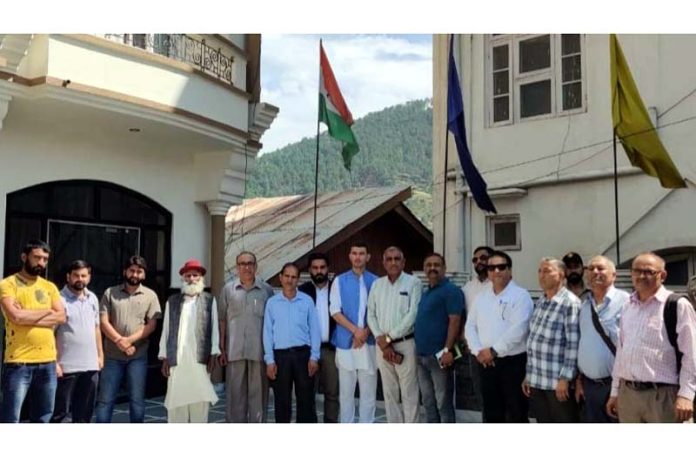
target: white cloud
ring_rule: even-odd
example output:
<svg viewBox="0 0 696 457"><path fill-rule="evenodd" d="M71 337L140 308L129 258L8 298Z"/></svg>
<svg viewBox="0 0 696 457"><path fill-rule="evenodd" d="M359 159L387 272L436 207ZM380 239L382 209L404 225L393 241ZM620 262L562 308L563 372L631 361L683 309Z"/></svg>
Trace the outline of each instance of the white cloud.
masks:
<svg viewBox="0 0 696 457"><path fill-rule="evenodd" d="M324 37L324 48L347 104L356 120L368 113L399 103L432 96L432 46L430 36L390 35L337 35ZM280 107L279 115L261 140L264 145L263 154L304 138L316 136L319 69L319 35L264 35L262 37L262 89L261 100Z"/></svg>

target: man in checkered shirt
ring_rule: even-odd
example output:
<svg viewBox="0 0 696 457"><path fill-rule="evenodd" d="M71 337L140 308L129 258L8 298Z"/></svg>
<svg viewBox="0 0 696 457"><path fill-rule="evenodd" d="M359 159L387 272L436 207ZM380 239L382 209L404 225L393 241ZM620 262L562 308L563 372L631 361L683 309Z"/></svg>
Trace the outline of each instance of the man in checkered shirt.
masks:
<svg viewBox="0 0 696 457"><path fill-rule="evenodd" d="M527 362L526 377L522 387L524 394L531 398L531 408L537 421L541 423L556 422L578 422L579 418L577 405L571 387L575 383L579 336L579 319L580 299L565 287L566 268L563 262L554 258L542 258L538 272L539 282L544 294L536 303L530 323L530 331L527 343Z"/></svg>

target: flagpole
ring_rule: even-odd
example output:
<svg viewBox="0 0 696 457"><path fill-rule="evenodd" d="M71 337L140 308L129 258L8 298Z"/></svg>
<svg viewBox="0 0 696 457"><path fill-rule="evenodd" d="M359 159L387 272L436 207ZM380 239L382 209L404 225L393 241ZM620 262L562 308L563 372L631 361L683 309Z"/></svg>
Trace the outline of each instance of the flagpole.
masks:
<svg viewBox="0 0 696 457"><path fill-rule="evenodd" d="M447 183L448 179L447 175L448 169L448 147L449 131L445 128L445 153L444 162L443 185L443 223L442 234L443 238L442 243L442 255L445 256L446 240L446 221L447 199Z"/></svg>
<svg viewBox="0 0 696 457"><path fill-rule="evenodd" d="M318 188L319 155L320 118L319 113L320 106L318 97L317 123L316 146L315 169L315 185L314 206L313 225L313 229L312 248L314 249L316 246L316 236L317 214ZM321 87L321 64L320 62L319 83L319 87ZM322 40L320 38L320 51L321 49Z"/></svg>
<svg viewBox="0 0 696 457"><path fill-rule="evenodd" d="M616 247L616 262L617 266L621 263L620 256L619 224L619 212L618 189L618 178L617 155L616 133L616 129L614 127L613 132L613 144L614 166L614 186L615 208L615 225Z"/></svg>

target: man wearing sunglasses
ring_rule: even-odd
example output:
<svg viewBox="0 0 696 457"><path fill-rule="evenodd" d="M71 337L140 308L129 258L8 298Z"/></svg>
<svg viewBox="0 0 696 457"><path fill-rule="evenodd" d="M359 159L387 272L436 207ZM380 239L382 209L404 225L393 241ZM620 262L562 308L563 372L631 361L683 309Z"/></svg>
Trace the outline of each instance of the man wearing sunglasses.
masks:
<svg viewBox="0 0 696 457"><path fill-rule="evenodd" d="M464 327L465 322L478 295L485 290L490 289L491 285L486 268L489 258L493 252L493 249L487 246L479 246L474 251L472 259L473 270L471 279L462 287L465 298L465 312L462 317L461 322L461 340L465 342ZM472 382L473 391L479 405L483 404L481 389L481 383L476 358L473 354L469 353L469 372ZM485 415L485 411L483 411L483 421L487 422Z"/></svg>
<svg viewBox="0 0 696 457"><path fill-rule="evenodd" d="M476 357L476 364L480 373L483 402L483 416L485 422L528 422L528 402L519 387L524 379L527 359L526 346L529 320L532 314L533 304L529 292L518 286L512 279L512 261L508 254L500 251L494 251L488 260L487 271L492 287L482 292L471 307L465 327L465 336L472 355Z"/></svg>
<svg viewBox="0 0 696 457"><path fill-rule="evenodd" d="M696 388L696 313L687 298L679 298L676 303L676 319L677 347L682 354L680 370L676 351L669 341L663 312L671 292L662 285L667 276L664 259L649 252L638 255L632 263L631 278L635 290L623 310L620 322L620 336L618 342L615 362L613 367L611 395L606 405L607 413L623 422L635 423L640 422L683 422L692 418L694 393Z"/></svg>

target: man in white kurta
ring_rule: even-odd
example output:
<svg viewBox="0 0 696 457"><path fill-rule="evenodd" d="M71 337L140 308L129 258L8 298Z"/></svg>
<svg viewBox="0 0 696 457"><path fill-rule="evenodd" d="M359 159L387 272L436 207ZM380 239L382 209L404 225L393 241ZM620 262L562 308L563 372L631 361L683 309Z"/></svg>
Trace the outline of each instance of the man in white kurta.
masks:
<svg viewBox="0 0 696 457"><path fill-rule="evenodd" d="M162 371L164 376L168 377L167 392L164 403L168 413L168 422L173 423L191 422L196 423L207 423L209 406L216 403L218 399L209 376L216 356L220 354L217 308L215 298L204 292L203 276L206 270L196 261L190 260L181 268L182 280L181 297L174 295L168 301L166 306L158 358L163 361ZM197 333L198 306L205 306L206 299L212 301L209 308L211 325L208 326L210 334L206 335L210 342L208 364L199 363L200 353L199 342L201 338ZM178 334L176 340L176 366L170 366L170 358L167 353L170 333L177 330L170 327L170 301L181 300Z"/></svg>

